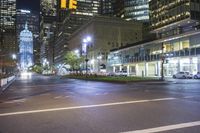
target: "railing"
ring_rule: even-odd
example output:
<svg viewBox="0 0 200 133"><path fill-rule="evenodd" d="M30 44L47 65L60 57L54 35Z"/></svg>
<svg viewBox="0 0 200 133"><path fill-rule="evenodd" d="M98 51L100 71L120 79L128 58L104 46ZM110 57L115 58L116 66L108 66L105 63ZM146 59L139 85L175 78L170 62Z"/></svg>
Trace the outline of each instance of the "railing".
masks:
<svg viewBox="0 0 200 133"><path fill-rule="evenodd" d="M0 81L0 87L2 87L6 85L15 78L15 76L11 76L6 78L1 78Z"/></svg>

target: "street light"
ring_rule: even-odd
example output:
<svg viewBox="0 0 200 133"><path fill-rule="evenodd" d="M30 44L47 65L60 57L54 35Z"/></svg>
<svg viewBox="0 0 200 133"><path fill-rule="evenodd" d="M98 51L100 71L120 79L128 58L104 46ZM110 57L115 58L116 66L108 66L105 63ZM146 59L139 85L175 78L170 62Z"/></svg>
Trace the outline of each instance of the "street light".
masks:
<svg viewBox="0 0 200 133"><path fill-rule="evenodd" d="M88 62L89 60L87 56L88 52L87 54L87 48L89 44L90 42L91 44L92 38L89 36L88 36L84 38L83 41L84 51L85 55L86 69L86 76L87 78L88 70Z"/></svg>
<svg viewBox="0 0 200 133"><path fill-rule="evenodd" d="M79 57L80 55L79 50L77 49L73 51L75 52L74 53Z"/></svg>
<svg viewBox="0 0 200 133"><path fill-rule="evenodd" d="M161 80L164 80L164 64L165 60L164 51L164 45L162 41L162 52L161 61L162 59L161 66Z"/></svg>
<svg viewBox="0 0 200 133"><path fill-rule="evenodd" d="M14 60L18 59L17 58L16 54L12 54L12 59Z"/></svg>

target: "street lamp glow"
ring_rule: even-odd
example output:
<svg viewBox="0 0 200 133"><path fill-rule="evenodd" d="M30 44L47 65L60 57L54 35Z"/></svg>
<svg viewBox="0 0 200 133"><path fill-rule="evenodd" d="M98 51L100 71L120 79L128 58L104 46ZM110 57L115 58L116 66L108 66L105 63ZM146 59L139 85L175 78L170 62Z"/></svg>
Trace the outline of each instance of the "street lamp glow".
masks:
<svg viewBox="0 0 200 133"><path fill-rule="evenodd" d="M91 40L93 39L89 36L87 36L87 37L83 39L84 44L85 43L93 41Z"/></svg>
<svg viewBox="0 0 200 133"><path fill-rule="evenodd" d="M17 58L16 54L13 54L12 57L12 59L16 59Z"/></svg>
<svg viewBox="0 0 200 133"><path fill-rule="evenodd" d="M83 41L85 43L87 43L87 39L84 38Z"/></svg>
<svg viewBox="0 0 200 133"><path fill-rule="evenodd" d="M95 60L93 59L89 62L92 64L94 64Z"/></svg>
<svg viewBox="0 0 200 133"><path fill-rule="evenodd" d="M97 59L100 60L102 59L102 56L98 56Z"/></svg>
<svg viewBox="0 0 200 133"><path fill-rule="evenodd" d="M74 49L74 53L78 55L79 54L79 50L77 48L75 51Z"/></svg>
<svg viewBox="0 0 200 133"><path fill-rule="evenodd" d="M93 41L91 40L93 39L89 36L87 36L86 40L89 42Z"/></svg>

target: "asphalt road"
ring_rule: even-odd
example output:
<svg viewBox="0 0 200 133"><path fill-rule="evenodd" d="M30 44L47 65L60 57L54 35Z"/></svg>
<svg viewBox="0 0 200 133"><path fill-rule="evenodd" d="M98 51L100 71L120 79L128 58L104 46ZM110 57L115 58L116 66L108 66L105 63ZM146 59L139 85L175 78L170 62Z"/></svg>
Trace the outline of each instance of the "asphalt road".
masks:
<svg viewBox="0 0 200 133"><path fill-rule="evenodd" d="M200 80L185 80L185 79L160 82L133 83L123 84L118 84L77 80L67 79L61 79L57 77L47 77L38 75L34 75L28 79L18 79L0 96L0 133L119 133L123 132L128 133L152 133L156 132L169 133L200 133Z"/></svg>

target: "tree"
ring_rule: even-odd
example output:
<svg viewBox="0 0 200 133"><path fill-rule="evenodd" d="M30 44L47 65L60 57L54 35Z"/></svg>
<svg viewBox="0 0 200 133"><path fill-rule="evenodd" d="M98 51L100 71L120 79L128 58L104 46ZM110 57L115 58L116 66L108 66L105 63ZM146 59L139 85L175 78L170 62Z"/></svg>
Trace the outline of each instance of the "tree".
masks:
<svg viewBox="0 0 200 133"><path fill-rule="evenodd" d="M32 72L33 71L37 73L42 73L42 66L37 64L36 66L35 64L32 68Z"/></svg>
<svg viewBox="0 0 200 133"><path fill-rule="evenodd" d="M78 56L75 52L71 51L69 51L69 53L68 51L64 57L65 64L71 65L70 66L73 71L75 70L79 70L80 68L80 64L84 61L83 58Z"/></svg>

